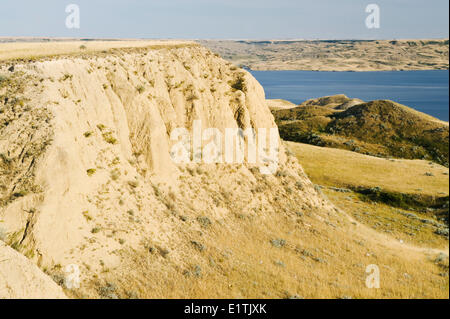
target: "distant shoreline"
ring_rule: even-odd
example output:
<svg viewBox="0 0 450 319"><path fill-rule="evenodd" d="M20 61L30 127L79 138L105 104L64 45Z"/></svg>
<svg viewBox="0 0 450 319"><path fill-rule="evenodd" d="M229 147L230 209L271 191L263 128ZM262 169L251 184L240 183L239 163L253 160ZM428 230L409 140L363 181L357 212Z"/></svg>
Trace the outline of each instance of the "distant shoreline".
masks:
<svg viewBox="0 0 450 319"><path fill-rule="evenodd" d="M304 72L331 73L367 73L372 72L376 73L389 72L408 72L431 71L449 71L450 69L449 68L445 69L415 69L411 70L411 69L389 70L333 70L319 70L297 69L254 69L244 68L249 71L262 72L266 72L270 71L277 72L277 71L284 72L295 72L300 71Z"/></svg>
<svg viewBox="0 0 450 319"><path fill-rule="evenodd" d="M449 70L449 39L434 40L428 39L417 40L301 40L251 41L203 40L197 42L207 47L238 66L254 71L273 71L278 70L295 71L361 72L380 71L439 70Z"/></svg>
<svg viewBox="0 0 450 319"><path fill-rule="evenodd" d="M175 42L198 43L221 55L225 59L240 67L253 71L303 71L326 72L369 72L392 71L443 70L449 70L449 39L413 39L391 40L367 40L363 39L347 40L298 40L294 39L284 40L208 40L120 39L69 38L33 37L15 37L1 36L0 45L32 46L41 43L87 43L94 44L100 42L114 44L119 47L131 42L140 47L147 42Z"/></svg>

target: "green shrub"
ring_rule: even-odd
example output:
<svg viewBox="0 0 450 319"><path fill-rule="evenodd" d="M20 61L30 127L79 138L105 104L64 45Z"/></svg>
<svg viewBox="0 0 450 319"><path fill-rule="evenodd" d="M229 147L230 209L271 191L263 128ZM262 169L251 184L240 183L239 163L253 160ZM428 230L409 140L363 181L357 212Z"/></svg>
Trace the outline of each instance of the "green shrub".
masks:
<svg viewBox="0 0 450 319"><path fill-rule="evenodd" d="M92 215L91 217L88 211L83 211L82 213L84 217L85 217L87 221L91 221L92 219Z"/></svg>
<svg viewBox="0 0 450 319"><path fill-rule="evenodd" d="M1 88L2 84L7 82L7 78L4 76L0 75L0 86Z"/></svg>
<svg viewBox="0 0 450 319"><path fill-rule="evenodd" d="M73 77L73 75L67 73L65 74L64 74L62 78L59 80L63 81L66 81L68 79L72 79Z"/></svg>
<svg viewBox="0 0 450 319"><path fill-rule="evenodd" d="M15 192L13 193L13 197L17 198L22 197L26 197L24 196L28 195L29 191L25 190L20 190L22 191Z"/></svg>
<svg viewBox="0 0 450 319"><path fill-rule="evenodd" d="M136 90L137 90L139 94L141 94L145 91L145 87L141 85L137 87L136 86Z"/></svg>
<svg viewBox="0 0 450 319"><path fill-rule="evenodd" d="M121 174L120 175L120 170L116 168L117 169L112 170L111 173L111 179L115 181L118 180Z"/></svg>
<svg viewBox="0 0 450 319"><path fill-rule="evenodd" d="M229 85L235 90L240 91L246 92L245 80L241 77L240 76L237 80Z"/></svg>
<svg viewBox="0 0 450 319"><path fill-rule="evenodd" d="M200 216L196 218L198 219L197 220L201 226L206 227L210 226L212 223L208 217L204 216Z"/></svg>
<svg viewBox="0 0 450 319"><path fill-rule="evenodd" d="M140 184L136 181L128 181L129 186L133 188L137 188L139 185Z"/></svg>
<svg viewBox="0 0 450 319"><path fill-rule="evenodd" d="M200 99L197 97L199 96L194 95L196 94L192 94L188 96L187 99L188 102L192 102L192 101Z"/></svg>
<svg viewBox="0 0 450 319"><path fill-rule="evenodd" d="M117 139L113 136L111 132L106 132L102 134L103 137L106 142L110 144L117 144Z"/></svg>
<svg viewBox="0 0 450 319"><path fill-rule="evenodd" d="M360 199L367 202L379 202L395 207L405 209L411 209L415 210L430 207L440 207L445 204L448 200L448 196L436 197L423 195L407 194L395 192L384 190L378 187L372 188L357 188L353 190L358 193Z"/></svg>

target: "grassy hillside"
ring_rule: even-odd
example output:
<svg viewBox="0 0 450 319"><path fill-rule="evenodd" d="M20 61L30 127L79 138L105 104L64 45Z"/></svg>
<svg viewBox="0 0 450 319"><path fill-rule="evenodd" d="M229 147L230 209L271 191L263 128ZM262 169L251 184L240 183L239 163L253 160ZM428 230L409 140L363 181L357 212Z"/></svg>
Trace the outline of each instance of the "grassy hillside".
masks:
<svg viewBox="0 0 450 319"><path fill-rule="evenodd" d="M295 154L310 177L317 184L328 186L347 187L355 187L359 186L370 187L381 187L389 191L412 194L423 194L433 196L448 196L449 190L448 168L431 162L420 160L388 159L379 158L339 149L331 149L304 144L287 142L289 149Z"/></svg>
<svg viewBox="0 0 450 319"><path fill-rule="evenodd" d="M448 199L449 189L448 168L437 164L421 160L389 160L360 154L344 150L326 148L287 141L286 146L298 159L310 179L320 186L322 190L331 201L359 221L378 231L383 232L398 239L411 242L417 245L443 248L448 246ZM361 189L375 189L379 189L380 194L409 198L416 198L432 207L433 200L436 204L436 208L426 207L418 209L395 207L396 203L388 202L382 198L371 198L361 193Z"/></svg>
<svg viewBox="0 0 450 319"><path fill-rule="evenodd" d="M295 108L272 111L279 127L282 138L286 140L349 150L364 154L382 157L391 157L411 159L422 159L431 160L448 167L449 147L449 124L400 104L391 101L383 100L373 101L366 103L340 95L337 96L308 101Z"/></svg>

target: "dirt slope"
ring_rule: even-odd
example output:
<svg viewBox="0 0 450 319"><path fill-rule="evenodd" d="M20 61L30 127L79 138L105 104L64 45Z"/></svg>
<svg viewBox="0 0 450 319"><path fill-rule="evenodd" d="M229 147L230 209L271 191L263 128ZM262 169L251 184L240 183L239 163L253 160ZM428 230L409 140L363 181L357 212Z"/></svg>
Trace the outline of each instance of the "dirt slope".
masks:
<svg viewBox="0 0 450 319"><path fill-rule="evenodd" d="M20 298L26 298L31 299L35 298L56 299L66 298L61 287L58 286L51 278L47 276L37 267L25 257L6 245L0 240L0 299L11 298L17 299Z"/></svg>

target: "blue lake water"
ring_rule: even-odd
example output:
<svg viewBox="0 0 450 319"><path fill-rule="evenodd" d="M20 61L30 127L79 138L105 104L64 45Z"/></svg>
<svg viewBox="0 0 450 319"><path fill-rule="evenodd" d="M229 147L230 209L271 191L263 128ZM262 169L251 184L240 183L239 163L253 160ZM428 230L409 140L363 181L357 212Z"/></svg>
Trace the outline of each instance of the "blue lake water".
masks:
<svg viewBox="0 0 450 319"><path fill-rule="evenodd" d="M375 72L325 72L303 71L251 71L255 78L261 83L265 90L267 99L284 99L299 104L308 99L338 94L344 94L352 98L359 98L365 101L380 99L388 99L405 105L445 121L449 121L449 70L432 70L430 71L397 71Z"/></svg>

